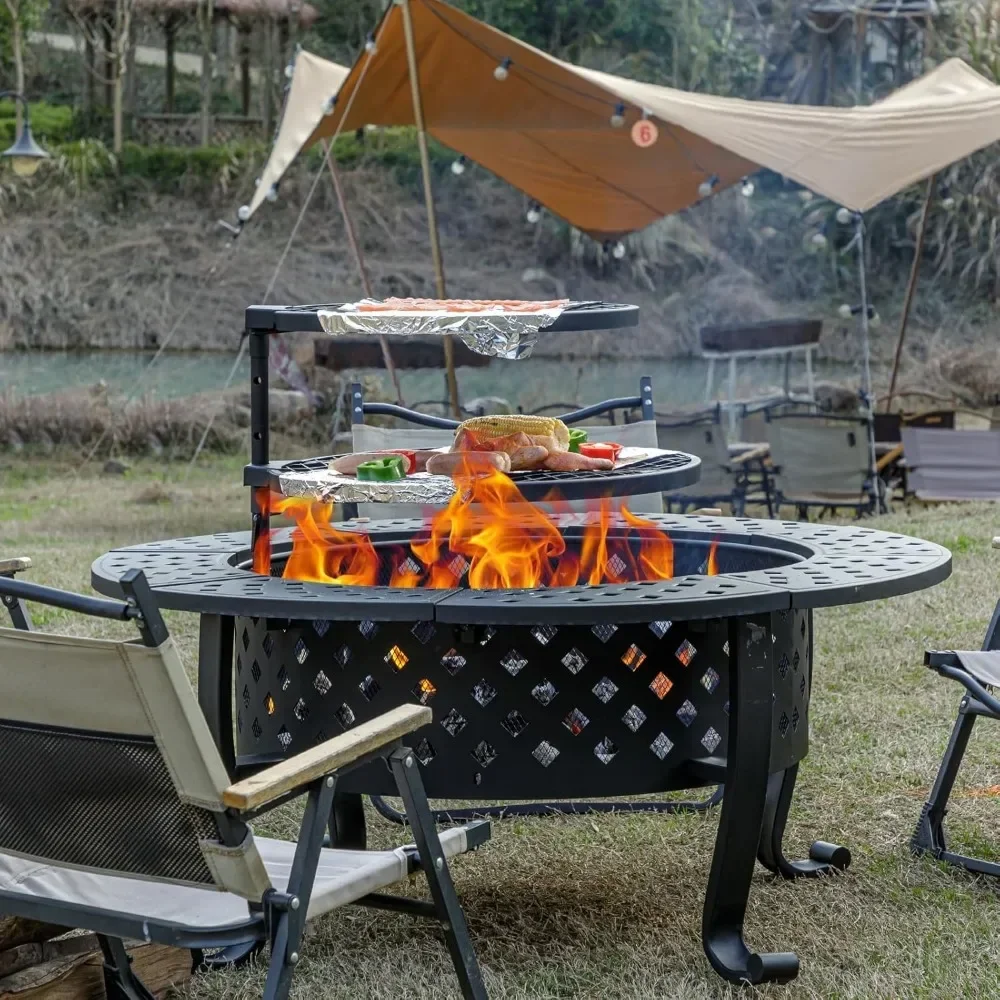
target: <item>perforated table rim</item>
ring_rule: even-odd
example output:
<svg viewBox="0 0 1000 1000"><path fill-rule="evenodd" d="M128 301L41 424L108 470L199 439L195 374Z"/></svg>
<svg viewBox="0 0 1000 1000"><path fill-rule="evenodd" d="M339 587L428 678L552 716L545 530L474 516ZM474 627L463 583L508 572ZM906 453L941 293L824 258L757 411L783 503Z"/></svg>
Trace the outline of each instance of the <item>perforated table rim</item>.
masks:
<svg viewBox="0 0 1000 1000"><path fill-rule="evenodd" d="M648 518L676 538L698 538L766 545L803 555L802 562L776 568L711 577L688 576L660 582L506 591L438 590L379 587L347 587L260 576L245 568L250 558L250 532L241 532L181 538L117 549L97 559L92 567L92 586L104 595L122 597L118 579L128 568L143 568L156 598L162 608L210 614L305 619L396 621L434 620L456 624L621 623L669 618L696 619L848 604L895 596L930 587L951 575L951 554L932 542L861 526L840 526L737 518L661 515ZM408 540L425 525L420 519L348 522L340 527L370 536L377 544ZM291 528L272 532L272 550L279 559L290 549ZM557 518L563 530L585 523L587 515L571 514Z"/></svg>

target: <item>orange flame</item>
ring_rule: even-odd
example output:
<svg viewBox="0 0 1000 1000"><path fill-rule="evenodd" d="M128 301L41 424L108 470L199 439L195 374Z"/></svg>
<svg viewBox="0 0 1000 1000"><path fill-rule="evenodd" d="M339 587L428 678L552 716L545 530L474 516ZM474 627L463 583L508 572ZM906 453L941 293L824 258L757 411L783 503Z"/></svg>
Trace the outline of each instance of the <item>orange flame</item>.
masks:
<svg viewBox="0 0 1000 1000"><path fill-rule="evenodd" d="M526 501L508 475L479 467L465 466L455 473L456 492L450 502L430 519L425 530L408 545L377 551L370 538L361 532L337 530L330 525L334 505L271 495L261 508L293 518L292 549L282 576L306 581L359 586L387 585L405 588L451 589L464 583L474 589L514 589L672 579L674 572L674 548L670 537L655 524L622 508L614 531L610 501L600 501L583 527L578 545L570 547L550 512ZM717 575L717 541L713 541L707 557L707 575ZM254 569L258 566L258 546L254 548Z"/></svg>

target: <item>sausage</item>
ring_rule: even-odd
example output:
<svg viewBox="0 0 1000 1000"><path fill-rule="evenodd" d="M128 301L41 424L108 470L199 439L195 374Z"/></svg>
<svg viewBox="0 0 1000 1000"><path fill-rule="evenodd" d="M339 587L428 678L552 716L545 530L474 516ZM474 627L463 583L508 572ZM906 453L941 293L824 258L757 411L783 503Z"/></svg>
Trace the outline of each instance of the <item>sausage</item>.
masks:
<svg viewBox="0 0 1000 1000"><path fill-rule="evenodd" d="M411 469L408 456L390 450L343 455L330 463L330 469L340 474L352 476L356 475L358 466L362 463L382 458L389 454L399 454L403 461L404 473L409 473L416 470Z"/></svg>
<svg viewBox="0 0 1000 1000"><path fill-rule="evenodd" d="M466 470L475 473L479 473L496 470L502 472L510 472L510 458L503 452L464 451L434 454L427 462L426 471L433 475L445 475L452 476Z"/></svg>
<svg viewBox="0 0 1000 1000"><path fill-rule="evenodd" d="M604 471L611 470L615 464L609 459L590 458L581 454L564 451L557 451L549 454L543 466L550 471L566 472L581 471Z"/></svg>
<svg viewBox="0 0 1000 1000"><path fill-rule="evenodd" d="M537 445L528 445L519 448L510 454L510 463L511 471L520 471L538 468L549 457L549 451L544 447Z"/></svg>

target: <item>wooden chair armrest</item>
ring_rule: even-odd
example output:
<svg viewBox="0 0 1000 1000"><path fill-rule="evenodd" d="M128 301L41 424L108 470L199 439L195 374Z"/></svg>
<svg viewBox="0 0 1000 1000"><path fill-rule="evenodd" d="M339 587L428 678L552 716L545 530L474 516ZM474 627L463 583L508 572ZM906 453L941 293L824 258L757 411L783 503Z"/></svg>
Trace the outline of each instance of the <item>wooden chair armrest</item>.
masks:
<svg viewBox="0 0 1000 1000"><path fill-rule="evenodd" d="M18 557L0 558L0 575L8 576L31 568L31 558L22 556Z"/></svg>
<svg viewBox="0 0 1000 1000"><path fill-rule="evenodd" d="M770 449L768 445L760 445L760 446L730 457L729 462L730 465L740 465L765 458L769 455Z"/></svg>
<svg viewBox="0 0 1000 1000"><path fill-rule="evenodd" d="M881 456L876 463L876 472L880 473L889 465L898 459L903 456L903 445L900 443Z"/></svg>
<svg viewBox="0 0 1000 1000"><path fill-rule="evenodd" d="M407 703L325 742L278 763L229 787L223 794L223 804L244 813L255 811L289 793L338 770L360 758L387 745L429 723L432 718L431 708Z"/></svg>

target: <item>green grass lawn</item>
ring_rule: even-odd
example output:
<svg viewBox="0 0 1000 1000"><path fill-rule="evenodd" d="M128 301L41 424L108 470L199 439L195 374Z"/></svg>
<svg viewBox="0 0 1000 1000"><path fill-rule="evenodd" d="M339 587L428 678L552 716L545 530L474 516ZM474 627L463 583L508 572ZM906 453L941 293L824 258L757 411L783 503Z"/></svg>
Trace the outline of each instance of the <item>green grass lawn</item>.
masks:
<svg viewBox="0 0 1000 1000"><path fill-rule="evenodd" d="M924 646L977 648L1000 590L1000 554L988 548L1000 522L992 505L967 505L902 512L881 520L880 527L911 533L948 546L956 556L954 577L932 590L893 600L817 612L811 753L803 765L786 839L789 856L802 855L811 839L821 838L850 846L855 863L844 877L788 883L757 870L746 931L752 949L798 952L802 972L792 984L753 990L730 989L712 973L701 949L698 927L718 816L610 816L508 820L494 824L494 840L477 854L459 860L452 866L493 998L713 998L760 995L778 998L952 998L1000 996L1000 896L995 885L911 856L906 846L945 745L959 698L959 686L936 677L920 665ZM247 495L239 484L241 459L212 460L189 477L140 461L126 477L74 476L73 466L49 460L0 462L0 555L30 555L35 562L29 580L88 591L90 561L110 548L154 539L248 527ZM449 961L435 928L403 917L357 909L328 915L314 926L297 973L295 995L305 998L438 998L458 996ZM1000 801L968 792L998 783L995 725L983 723L974 736L949 818L952 845L960 851L1000 855ZM202 1000L260 995L263 968L197 978L185 991ZM35 607L35 621L47 628L123 635L123 627ZM166 615L190 667L194 664L198 623L192 615ZM369 818L373 843L387 846L399 833L373 813ZM265 832L290 833L293 816L283 813L260 825Z"/></svg>

